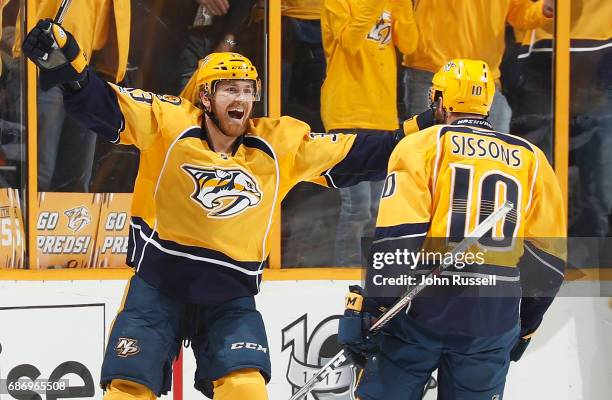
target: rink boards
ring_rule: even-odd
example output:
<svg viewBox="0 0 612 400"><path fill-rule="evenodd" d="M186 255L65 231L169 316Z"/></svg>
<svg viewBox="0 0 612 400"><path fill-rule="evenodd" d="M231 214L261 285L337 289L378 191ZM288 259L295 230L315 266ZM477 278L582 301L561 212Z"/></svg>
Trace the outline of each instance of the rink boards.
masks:
<svg viewBox="0 0 612 400"><path fill-rule="evenodd" d="M74 281L0 281L0 383L26 375L36 379L67 383L85 398L102 399L102 392L97 384L107 335L121 301L126 280L78 280ZM538 399L542 398L600 400L608 399L612 389L612 313L607 298L561 297L556 300L523 359L511 365L505 400ZM274 377L268 386L271 400L283 400L289 397L293 387L299 386L338 348L333 337L337 329L338 317L343 312L343 298L350 281L264 281L262 292L256 299L266 324ZM344 367L317 387L316 396L308 399L327 400L351 400L350 389L354 371L349 367ZM195 362L189 348L183 356L183 394L170 393L166 398L187 399L204 398L192 388ZM14 399L0 387L0 400ZM435 387L427 394L426 399L435 399ZM584 285L594 285L598 283L585 281ZM47 399L43 392L40 398Z"/></svg>

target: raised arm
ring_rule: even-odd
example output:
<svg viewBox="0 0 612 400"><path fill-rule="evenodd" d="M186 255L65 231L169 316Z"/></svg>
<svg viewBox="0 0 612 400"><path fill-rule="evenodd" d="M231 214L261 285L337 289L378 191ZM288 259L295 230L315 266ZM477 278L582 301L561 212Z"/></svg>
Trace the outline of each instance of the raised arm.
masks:
<svg viewBox="0 0 612 400"><path fill-rule="evenodd" d="M323 29L324 32L329 32L330 38L329 42L333 41L350 53L355 54L364 42L368 32L372 27L382 12L384 5L384 1L380 0L325 0L322 12L322 24L327 25L327 29Z"/></svg>
<svg viewBox="0 0 612 400"><path fill-rule="evenodd" d="M58 85L63 87L66 110L74 117L90 129L114 143L133 144L142 149L146 149L159 135L157 120L161 108L168 105L181 106L181 100L173 96L160 96L137 89L124 88L104 81L88 68L87 61L76 40L70 33L50 20L41 20L27 36L23 44L23 53L39 67L41 89L46 90Z"/></svg>
<svg viewBox="0 0 612 400"><path fill-rule="evenodd" d="M419 40L419 33L413 10L413 4L412 0L391 0L390 3L393 26L393 42L403 54L409 54L415 51Z"/></svg>
<svg viewBox="0 0 612 400"><path fill-rule="evenodd" d="M87 83L79 90L67 90L64 94L64 102L66 109L71 115L93 131L113 143L132 144L142 150L146 149L161 136L158 123L159 116L163 114L162 109L171 106L181 107L182 100L174 96L158 95L138 89L126 88L106 82L91 71L88 71Z"/></svg>
<svg viewBox="0 0 612 400"><path fill-rule="evenodd" d="M514 27L520 29L534 29L545 25L550 22L553 15L553 11L552 2L549 0L540 0L536 2L529 0L512 0L507 18L508 22Z"/></svg>

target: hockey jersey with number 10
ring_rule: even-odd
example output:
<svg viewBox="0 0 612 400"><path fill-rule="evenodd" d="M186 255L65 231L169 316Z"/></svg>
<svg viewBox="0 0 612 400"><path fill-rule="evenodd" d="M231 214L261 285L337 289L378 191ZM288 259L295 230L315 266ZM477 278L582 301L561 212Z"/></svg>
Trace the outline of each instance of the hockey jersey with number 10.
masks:
<svg viewBox="0 0 612 400"><path fill-rule="evenodd" d="M406 248L412 251L440 249L441 245L457 244L491 213L508 199L515 208L471 249L472 253L481 252L484 262L475 262L461 267L451 266L442 276L485 277L496 276L496 283L494 287L434 288L414 300L410 314L419 321L441 331L478 336L498 335L514 327L519 319L519 303L523 296L520 315L523 331L535 331L563 278L566 228L560 189L553 171L541 150L520 137L493 131L487 120L461 119L450 125L437 125L407 136L398 145L391 157L378 215L373 252L388 249L391 243L394 248ZM521 295L521 286L528 287L533 276L543 277L536 284L552 293L548 298L536 298L530 295L533 289L525 289Z"/></svg>
<svg viewBox="0 0 612 400"><path fill-rule="evenodd" d="M281 200L296 183L321 176L338 186L368 179L384 179L388 159L396 143L393 137L313 134L307 124L289 117L253 119L232 154L220 154L212 150L201 128L203 111L180 97L159 95L106 83L90 71L88 86L75 93L65 93L64 100L68 111L92 130L116 143L135 145L140 151L140 163L133 194L131 230L127 261L144 280L175 298L194 303L213 304L234 298L253 295L258 292L264 265L270 249L270 233L274 211L279 209Z"/></svg>

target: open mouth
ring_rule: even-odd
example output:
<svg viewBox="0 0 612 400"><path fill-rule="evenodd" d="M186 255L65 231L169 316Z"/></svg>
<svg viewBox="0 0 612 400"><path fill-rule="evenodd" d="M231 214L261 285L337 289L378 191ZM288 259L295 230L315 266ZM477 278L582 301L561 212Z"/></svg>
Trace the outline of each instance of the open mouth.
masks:
<svg viewBox="0 0 612 400"><path fill-rule="evenodd" d="M244 110L235 109L233 110L228 110L228 115L231 119L240 120L243 118L245 113Z"/></svg>

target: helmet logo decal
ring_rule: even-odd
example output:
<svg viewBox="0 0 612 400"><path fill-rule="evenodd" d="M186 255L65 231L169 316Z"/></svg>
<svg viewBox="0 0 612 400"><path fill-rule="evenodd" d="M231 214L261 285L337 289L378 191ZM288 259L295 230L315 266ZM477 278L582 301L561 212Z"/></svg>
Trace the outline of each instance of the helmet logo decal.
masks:
<svg viewBox="0 0 612 400"><path fill-rule="evenodd" d="M183 164L182 169L194 180L195 190L191 197L196 203L208 211L207 216L213 218L229 218L237 215L252 207L256 207L261 201L263 194L256 180L240 168L224 169L213 167L199 167Z"/></svg>
<svg viewBox="0 0 612 400"><path fill-rule="evenodd" d="M436 93L442 94L444 108L448 111L452 112L482 115L488 115L496 89L493 81L489 76L489 68L485 61L480 60L460 59L453 59L444 64L436 74L432 77L432 89L429 94L430 103L434 103Z"/></svg>

